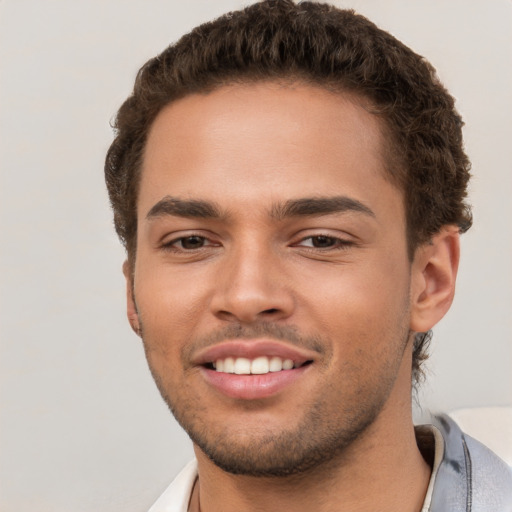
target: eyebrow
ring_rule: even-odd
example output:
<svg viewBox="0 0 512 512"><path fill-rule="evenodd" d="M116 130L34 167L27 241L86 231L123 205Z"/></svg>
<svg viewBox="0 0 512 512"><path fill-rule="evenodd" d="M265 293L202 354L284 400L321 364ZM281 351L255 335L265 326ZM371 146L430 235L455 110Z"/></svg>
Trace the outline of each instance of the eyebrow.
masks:
<svg viewBox="0 0 512 512"><path fill-rule="evenodd" d="M289 200L283 203L278 203L273 205L270 212L271 217L280 220L291 217L316 216L347 212L355 212L374 217L375 213L367 206L355 199L345 196L333 196L335 197L303 198ZM148 220L168 215L189 218L203 218L218 219L226 216L215 203L203 200L191 199L187 200L169 196L165 196L150 209L146 216Z"/></svg>
<svg viewBox="0 0 512 512"><path fill-rule="evenodd" d="M304 198L286 201L285 203L274 205L271 212L272 217L279 219L300 216L317 216L347 212L355 212L370 216L375 218L375 213L367 206L355 199L345 196L333 196L335 197Z"/></svg>
<svg viewBox="0 0 512 512"><path fill-rule="evenodd" d="M151 219L168 215L190 218L221 218L221 213L219 207L212 202L200 200L185 200L170 196L165 196L152 207L146 215L146 219L150 220Z"/></svg>

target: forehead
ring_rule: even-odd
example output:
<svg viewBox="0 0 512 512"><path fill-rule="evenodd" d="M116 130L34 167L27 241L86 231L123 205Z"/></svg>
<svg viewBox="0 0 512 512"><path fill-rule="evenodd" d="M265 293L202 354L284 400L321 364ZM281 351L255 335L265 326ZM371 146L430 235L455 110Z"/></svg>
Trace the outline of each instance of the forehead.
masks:
<svg viewBox="0 0 512 512"><path fill-rule="evenodd" d="M150 130L143 161L139 198L139 219L164 195L188 198L206 197L214 201L251 201L255 204L270 199L277 201L293 198L339 194L357 196L372 190L377 197L384 183L389 187L384 162L384 139L378 118L366 111L361 100L354 95L329 92L323 88L300 84L284 84L264 83L225 86L207 94L192 94L169 105L159 113Z"/></svg>

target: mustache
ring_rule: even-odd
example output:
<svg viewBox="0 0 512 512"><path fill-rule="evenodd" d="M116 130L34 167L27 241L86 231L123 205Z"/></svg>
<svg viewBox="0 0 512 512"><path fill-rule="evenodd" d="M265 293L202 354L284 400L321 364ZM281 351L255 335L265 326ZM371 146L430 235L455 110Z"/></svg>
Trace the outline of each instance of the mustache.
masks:
<svg viewBox="0 0 512 512"><path fill-rule="evenodd" d="M192 340L181 349L181 356L182 362L186 365L190 360L195 352L204 349L221 342L232 339L246 339L269 338L289 343L297 347L312 350L321 354L325 354L330 351L331 344L326 340L316 335L308 336L301 333L297 326L289 325L278 325L271 322L262 321L257 323L246 325L237 323L228 325L214 331L203 337L199 337Z"/></svg>

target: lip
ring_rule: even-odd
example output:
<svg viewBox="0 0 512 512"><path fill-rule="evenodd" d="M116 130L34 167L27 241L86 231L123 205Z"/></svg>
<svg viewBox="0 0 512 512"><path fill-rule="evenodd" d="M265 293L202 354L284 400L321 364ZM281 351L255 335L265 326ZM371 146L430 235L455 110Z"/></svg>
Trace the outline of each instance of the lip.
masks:
<svg viewBox="0 0 512 512"><path fill-rule="evenodd" d="M255 400L267 398L275 395L289 386L299 379L309 370L311 365L307 365L289 370L283 370L275 373L271 372L261 375L239 375L215 371L201 366L201 373L207 382L214 388L221 393L231 398L246 400Z"/></svg>
<svg viewBox="0 0 512 512"><path fill-rule="evenodd" d="M312 364L304 365L307 361L314 362L318 357L318 352L293 346L283 342L263 339L243 339L226 341L199 351L193 359L193 364L199 366L201 374L207 383L220 393L231 398L246 400L254 400L267 398L277 394L300 379L310 368ZM243 357L251 360L262 356L275 357L292 360L297 367L292 369L256 375L240 375L216 371L207 365L219 359Z"/></svg>
<svg viewBox="0 0 512 512"><path fill-rule="evenodd" d="M228 357L242 357L252 359L263 356L274 357L279 357L282 359L290 359L298 366L303 364L307 361L313 361L317 359L318 353L314 351L300 348L279 341L256 339L244 340L231 340L223 342L199 351L193 358L192 363L195 365L205 365L214 362L219 359L224 359Z"/></svg>

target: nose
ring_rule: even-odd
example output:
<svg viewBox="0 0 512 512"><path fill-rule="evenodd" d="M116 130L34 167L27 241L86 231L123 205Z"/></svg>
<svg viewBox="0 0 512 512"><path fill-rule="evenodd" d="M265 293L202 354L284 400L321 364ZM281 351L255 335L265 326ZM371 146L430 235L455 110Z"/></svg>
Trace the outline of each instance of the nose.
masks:
<svg viewBox="0 0 512 512"><path fill-rule="evenodd" d="M223 320L248 324L263 320L274 321L286 319L292 314L294 307L293 295L283 271L281 257L269 248L261 247L249 246L233 248L225 258L215 282L215 290L211 305L214 315Z"/></svg>

